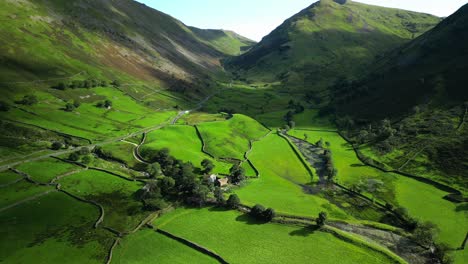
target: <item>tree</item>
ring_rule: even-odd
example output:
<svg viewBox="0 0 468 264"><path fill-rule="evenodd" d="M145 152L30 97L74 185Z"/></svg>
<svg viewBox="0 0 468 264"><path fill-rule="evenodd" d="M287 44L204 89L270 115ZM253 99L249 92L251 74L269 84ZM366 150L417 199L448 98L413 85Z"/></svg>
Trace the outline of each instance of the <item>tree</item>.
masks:
<svg viewBox="0 0 468 264"><path fill-rule="evenodd" d="M231 194L228 199L226 203L229 208L233 209L237 209L240 204L240 200L238 196L236 195L238 194Z"/></svg>
<svg viewBox="0 0 468 264"><path fill-rule="evenodd" d="M324 143L322 138L320 138L320 140L316 142L316 146L320 148L323 148Z"/></svg>
<svg viewBox="0 0 468 264"><path fill-rule="evenodd" d="M10 107L6 102L2 101L0 101L0 111L6 112L9 111Z"/></svg>
<svg viewBox="0 0 468 264"><path fill-rule="evenodd" d="M76 109L77 108L82 104L80 102L75 100L73 103L73 105Z"/></svg>
<svg viewBox="0 0 468 264"><path fill-rule="evenodd" d="M61 82L55 87L60 90L65 90L67 86L66 87L65 83Z"/></svg>
<svg viewBox="0 0 468 264"><path fill-rule="evenodd" d="M79 155L87 155L91 153L90 149L87 147L81 147L79 151L78 150Z"/></svg>
<svg viewBox="0 0 468 264"><path fill-rule="evenodd" d="M68 158L70 161L78 161L80 157L78 153L76 152L74 152L70 154Z"/></svg>
<svg viewBox="0 0 468 264"><path fill-rule="evenodd" d="M317 218L316 217L316 222L319 227L321 227L325 225L327 218L327 213L325 212L320 212Z"/></svg>
<svg viewBox="0 0 468 264"><path fill-rule="evenodd" d="M67 103L65 107L65 111L69 112L73 112L71 111L75 110L75 106L71 103Z"/></svg>
<svg viewBox="0 0 468 264"><path fill-rule="evenodd" d="M101 87L107 87L108 85L107 81L103 80L102 80L100 84Z"/></svg>
<svg viewBox="0 0 468 264"><path fill-rule="evenodd" d="M276 215L276 213L274 209L270 208L269 208L265 210L264 209L263 216L264 220L269 221L273 220L273 219Z"/></svg>
<svg viewBox="0 0 468 264"><path fill-rule="evenodd" d="M107 108L111 108L112 106L112 101L108 100L105 100L104 103L104 107Z"/></svg>
<svg viewBox="0 0 468 264"><path fill-rule="evenodd" d="M292 111L288 111L286 115L285 114L284 119L287 123L293 120L294 112Z"/></svg>
<svg viewBox="0 0 468 264"><path fill-rule="evenodd" d="M305 132L304 134L304 141L307 141L308 140L308 136Z"/></svg>
<svg viewBox="0 0 468 264"><path fill-rule="evenodd" d="M34 95L25 95L22 100L21 100L18 102L17 103L25 105L29 105L30 106L38 103L38 100L36 96Z"/></svg>
<svg viewBox="0 0 468 264"><path fill-rule="evenodd" d="M158 162L154 162L154 163L148 165L147 171L150 176L150 177L155 178L161 175L162 175L162 171L161 166Z"/></svg>
<svg viewBox="0 0 468 264"><path fill-rule="evenodd" d="M252 208L249 214L255 218L259 219L263 219L263 213L265 210L265 209L262 205L258 204L257 204L253 207Z"/></svg>
<svg viewBox="0 0 468 264"><path fill-rule="evenodd" d="M412 235L413 239L423 245L428 246L432 246L434 242L434 238L436 234L436 227L433 223L429 222L425 222L423 223L418 223Z"/></svg>
<svg viewBox="0 0 468 264"><path fill-rule="evenodd" d="M58 141L54 142L53 142L51 146L52 149L54 150L58 150L62 148L63 146L64 145L60 142L56 142Z"/></svg>
<svg viewBox="0 0 468 264"><path fill-rule="evenodd" d="M225 201L223 190L219 187L215 187L214 194L214 196L218 205L223 205L226 203L226 199Z"/></svg>
<svg viewBox="0 0 468 264"><path fill-rule="evenodd" d="M121 85L120 81L116 80L114 80L111 84L116 87L120 87Z"/></svg>
<svg viewBox="0 0 468 264"><path fill-rule="evenodd" d="M161 190L162 193L166 195L172 192L173 189L176 183L174 179L170 177L165 177L167 176L163 177L159 180L158 181L158 185L160 186Z"/></svg>
<svg viewBox="0 0 468 264"><path fill-rule="evenodd" d="M230 179L231 183L236 184L238 184L245 180L245 170L237 164L235 165L233 165L230 170Z"/></svg>
<svg viewBox="0 0 468 264"><path fill-rule="evenodd" d="M289 125L290 129L294 129L296 124L295 122L291 120L291 121L288 122L288 127Z"/></svg>
<svg viewBox="0 0 468 264"><path fill-rule="evenodd" d="M212 161L208 159L204 159L201 163L201 166L205 169L202 171L206 174L212 173L211 172L215 166Z"/></svg>
<svg viewBox="0 0 468 264"><path fill-rule="evenodd" d="M88 155L84 156L82 159L82 163L88 165L86 164L90 164L92 160L92 158Z"/></svg>

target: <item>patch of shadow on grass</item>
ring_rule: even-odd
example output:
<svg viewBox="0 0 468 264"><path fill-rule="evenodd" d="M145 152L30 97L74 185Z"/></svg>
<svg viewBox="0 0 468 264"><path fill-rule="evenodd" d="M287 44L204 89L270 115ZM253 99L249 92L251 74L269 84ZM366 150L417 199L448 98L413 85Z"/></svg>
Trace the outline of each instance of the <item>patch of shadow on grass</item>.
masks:
<svg viewBox="0 0 468 264"><path fill-rule="evenodd" d="M461 204L457 205L456 210L456 212L467 211L468 211L468 203L463 203L465 204Z"/></svg>
<svg viewBox="0 0 468 264"><path fill-rule="evenodd" d="M354 167L365 167L368 165L360 164L352 164L349 166Z"/></svg>
<svg viewBox="0 0 468 264"><path fill-rule="evenodd" d="M304 237L308 236L312 234L321 227L314 225L312 226L305 226L300 229L296 230L293 231L288 234L291 236L300 236Z"/></svg>
<svg viewBox="0 0 468 264"><path fill-rule="evenodd" d="M209 211L216 212L225 212L230 210L232 210L226 207L220 206L212 206L214 207L210 207L209 210Z"/></svg>
<svg viewBox="0 0 468 264"><path fill-rule="evenodd" d="M261 221L252 217L251 216L247 214L244 214L237 217L236 216L236 221L243 222L244 222L249 225L260 225L268 223L267 221Z"/></svg>

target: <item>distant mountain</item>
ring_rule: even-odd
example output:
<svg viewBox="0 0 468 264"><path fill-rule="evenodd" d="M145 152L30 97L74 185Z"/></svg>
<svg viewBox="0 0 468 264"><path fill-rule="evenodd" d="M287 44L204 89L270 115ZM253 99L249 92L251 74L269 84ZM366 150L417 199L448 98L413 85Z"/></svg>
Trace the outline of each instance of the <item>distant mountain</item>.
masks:
<svg viewBox="0 0 468 264"><path fill-rule="evenodd" d="M226 62L227 67L243 78L253 80L270 81L281 80L288 90L293 87L303 90L320 90L327 87L340 77L352 78L360 75L375 58L383 56L386 51L393 49L420 35L435 26L441 19L431 15L395 9L367 5L351 1L344 1L320 0L287 20L245 54L231 59Z"/></svg>
<svg viewBox="0 0 468 264"><path fill-rule="evenodd" d="M468 90L466 86L468 78L468 5L465 5L453 15L443 20L438 26L411 42L396 50L378 61L371 67L368 76L345 91L336 91L337 98L336 105L341 107L342 111L352 113L356 116L374 118L380 118L396 116L406 113L419 104L427 104L448 107L468 101Z"/></svg>
<svg viewBox="0 0 468 264"><path fill-rule="evenodd" d="M196 81L209 79L210 75L222 72L220 59L228 55L240 54L241 48L254 43L232 32L217 30L202 30L187 26L172 17L132 0L69 0L65 1L53 0L28 0L14 1L0 1L0 18L2 25L0 29L0 82L8 82L58 78L85 71L88 76L106 79L119 79L126 82L140 81L168 87L175 83L192 83ZM5 94L18 92L16 87L2 87Z"/></svg>
<svg viewBox="0 0 468 264"><path fill-rule="evenodd" d="M206 43L222 53L234 56L239 55L251 47L257 43L232 31L223 30L205 29L200 29L192 27L189 27L191 30L201 41Z"/></svg>

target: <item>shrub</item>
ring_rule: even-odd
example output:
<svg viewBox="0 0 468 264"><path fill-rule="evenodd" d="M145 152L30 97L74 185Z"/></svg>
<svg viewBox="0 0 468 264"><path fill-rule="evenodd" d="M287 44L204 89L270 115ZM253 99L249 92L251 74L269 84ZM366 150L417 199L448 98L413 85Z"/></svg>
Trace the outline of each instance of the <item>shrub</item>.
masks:
<svg viewBox="0 0 468 264"><path fill-rule="evenodd" d="M71 103L67 103L65 106L65 111L69 112L73 112L71 111L75 110L75 106Z"/></svg>
<svg viewBox="0 0 468 264"><path fill-rule="evenodd" d="M235 194L231 194L228 199L226 203L229 208L233 209L237 209L240 204L240 201L239 197Z"/></svg>
<svg viewBox="0 0 468 264"><path fill-rule="evenodd" d="M79 159L80 158L78 153L76 152L74 152L70 154L68 158L70 161L78 161Z"/></svg>
<svg viewBox="0 0 468 264"><path fill-rule="evenodd" d="M38 103L38 100L36 96L34 95L25 95L22 100L21 100L17 102L18 104L27 105L33 105Z"/></svg>
<svg viewBox="0 0 468 264"><path fill-rule="evenodd" d="M264 218L263 217L263 213L265 210L265 208L261 205L257 204L253 207L252 208L250 212L250 215L258 219Z"/></svg>
<svg viewBox="0 0 468 264"><path fill-rule="evenodd" d="M60 142L53 142L51 146L52 149L54 150L58 150L62 148L63 146L64 145Z"/></svg>
<svg viewBox="0 0 468 264"><path fill-rule="evenodd" d="M316 218L316 222L319 227L321 227L325 225L327 218L327 213L325 212L320 212L318 217Z"/></svg>
<svg viewBox="0 0 468 264"><path fill-rule="evenodd" d="M10 107L6 102L2 101L0 101L0 111L7 112L5 111L9 111Z"/></svg>

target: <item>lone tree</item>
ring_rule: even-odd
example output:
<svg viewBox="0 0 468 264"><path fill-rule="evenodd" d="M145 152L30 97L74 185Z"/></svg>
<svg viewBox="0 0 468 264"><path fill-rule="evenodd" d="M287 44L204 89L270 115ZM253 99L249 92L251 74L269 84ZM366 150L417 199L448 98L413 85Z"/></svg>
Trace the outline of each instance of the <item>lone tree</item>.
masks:
<svg viewBox="0 0 468 264"><path fill-rule="evenodd" d="M240 200L238 196L235 194L231 194L228 199L226 203L227 206L232 209L237 209L240 204Z"/></svg>
<svg viewBox="0 0 468 264"><path fill-rule="evenodd" d="M243 168L238 165L234 165L230 170L230 179L231 183L236 184L238 184L245 180L245 172Z"/></svg>
<svg viewBox="0 0 468 264"><path fill-rule="evenodd" d="M60 142L56 142L58 141L54 142L53 142L51 146L52 149L54 150L58 150L62 148L63 146L64 145Z"/></svg>
<svg viewBox="0 0 468 264"><path fill-rule="evenodd" d="M253 207L252 208L249 214L255 218L259 219L263 219L263 213L265 210L265 209L262 205L258 204L257 204Z"/></svg>
<svg viewBox="0 0 468 264"><path fill-rule="evenodd" d="M201 167L202 166L204 170L202 171L206 174L212 173L211 172L215 166L212 161L208 159L204 159L201 163Z"/></svg>
<svg viewBox="0 0 468 264"><path fill-rule="evenodd" d="M316 217L316 222L319 227L321 227L325 225L327 218L327 213L325 212L320 212L317 218Z"/></svg>
<svg viewBox="0 0 468 264"><path fill-rule="evenodd" d="M214 194L214 196L218 205L225 205L226 203L226 201L224 197L223 190L219 187L215 187Z"/></svg>
<svg viewBox="0 0 468 264"><path fill-rule="evenodd" d="M18 102L17 103L25 105L29 105L30 106L35 104L38 103L38 100L36 96L34 95L25 95L22 100L21 100Z"/></svg>
<svg viewBox="0 0 468 264"><path fill-rule="evenodd" d="M68 158L70 161L78 161L80 157L78 153L76 152L74 152L70 154Z"/></svg>
<svg viewBox="0 0 468 264"><path fill-rule="evenodd" d="M270 208L266 209L263 213L263 217L266 221L270 221L273 220L273 219L276 215L276 213L274 209L273 208Z"/></svg>
<svg viewBox="0 0 468 264"><path fill-rule="evenodd" d="M112 106L112 101L109 100L105 100L104 105L105 108L111 108Z"/></svg>
<svg viewBox="0 0 468 264"><path fill-rule="evenodd" d="M70 103L67 103L65 106L65 111L69 112L73 112L71 111L75 110L75 108L74 104Z"/></svg>

